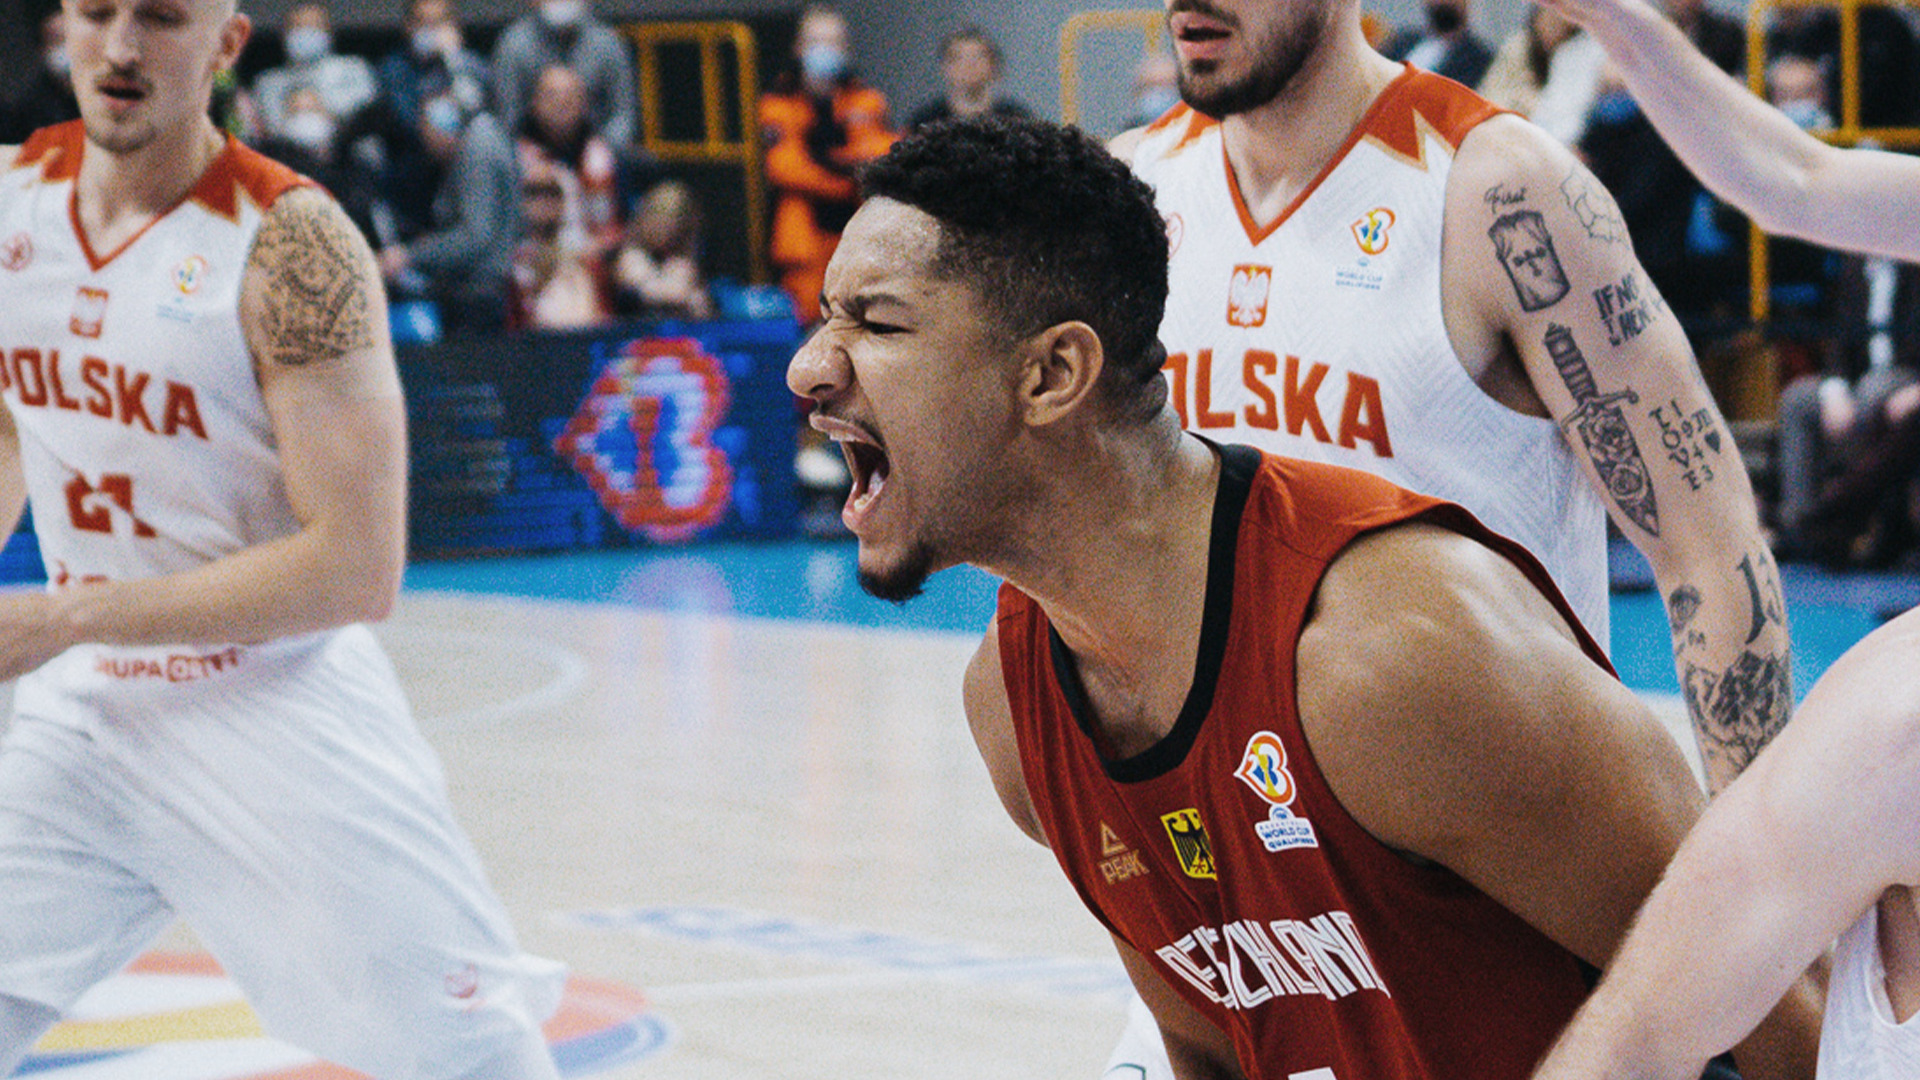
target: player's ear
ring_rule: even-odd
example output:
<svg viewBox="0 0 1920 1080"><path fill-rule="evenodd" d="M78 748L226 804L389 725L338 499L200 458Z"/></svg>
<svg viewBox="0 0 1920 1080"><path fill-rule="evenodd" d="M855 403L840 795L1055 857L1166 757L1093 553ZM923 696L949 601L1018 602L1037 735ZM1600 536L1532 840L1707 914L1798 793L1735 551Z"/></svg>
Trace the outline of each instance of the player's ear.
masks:
<svg viewBox="0 0 1920 1080"><path fill-rule="evenodd" d="M222 26L220 36L220 50L216 57L216 69L222 71L232 71L251 36L252 25L249 16L236 11L228 16Z"/></svg>
<svg viewBox="0 0 1920 1080"><path fill-rule="evenodd" d="M1022 404L1028 423L1038 427L1051 424L1080 410L1094 399L1105 361L1103 346L1097 334L1084 322L1070 321L1047 328L1024 342L1025 362L1021 388Z"/></svg>

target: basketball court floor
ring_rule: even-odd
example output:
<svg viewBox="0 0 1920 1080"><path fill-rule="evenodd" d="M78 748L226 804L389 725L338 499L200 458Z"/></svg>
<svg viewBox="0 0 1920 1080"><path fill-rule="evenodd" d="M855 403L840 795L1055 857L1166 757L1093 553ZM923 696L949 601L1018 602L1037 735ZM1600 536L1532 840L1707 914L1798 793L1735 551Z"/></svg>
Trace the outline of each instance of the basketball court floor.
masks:
<svg viewBox="0 0 1920 1080"><path fill-rule="evenodd" d="M381 628L426 735L444 758L454 802L530 950L565 961L575 973L565 1006L547 1032L566 1076L614 1080L1095 1078L1122 1024L1126 984L1101 928L1083 911L1046 852L1021 835L1000 810L968 735L959 700L960 674L993 607L993 581L968 569L936 576L924 598L897 608L858 593L850 542L815 542L416 564L395 617ZM50 1080L331 1080L351 1075L270 1040L184 928L176 928L47 1037L19 1074ZM1788 568L1799 689L1889 611L1920 603L1920 581L1907 577L1843 578ZM1617 567L1613 647L1622 674L1671 724L1682 724L1659 601L1629 557Z"/></svg>

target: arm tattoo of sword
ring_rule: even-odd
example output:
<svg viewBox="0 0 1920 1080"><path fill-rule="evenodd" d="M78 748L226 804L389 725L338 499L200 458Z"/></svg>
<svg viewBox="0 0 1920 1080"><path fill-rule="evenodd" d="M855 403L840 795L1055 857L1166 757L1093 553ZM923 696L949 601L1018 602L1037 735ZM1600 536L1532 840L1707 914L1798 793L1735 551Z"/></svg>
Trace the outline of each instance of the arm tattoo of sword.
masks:
<svg viewBox="0 0 1920 1080"><path fill-rule="evenodd" d="M1621 512L1650 535L1660 535L1658 514L1651 476L1618 402L1638 403L1638 396L1632 389L1601 395L1588 363L1567 327L1551 323L1543 339L1549 354L1574 399L1575 408L1561 423L1570 433L1577 432L1607 492Z"/></svg>

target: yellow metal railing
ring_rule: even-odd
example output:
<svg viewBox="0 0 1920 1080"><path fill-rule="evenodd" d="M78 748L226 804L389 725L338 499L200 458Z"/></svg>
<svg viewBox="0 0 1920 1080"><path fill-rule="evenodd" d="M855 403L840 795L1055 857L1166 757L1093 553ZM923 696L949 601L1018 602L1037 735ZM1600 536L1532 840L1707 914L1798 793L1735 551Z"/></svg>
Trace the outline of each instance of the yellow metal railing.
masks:
<svg viewBox="0 0 1920 1080"><path fill-rule="evenodd" d="M622 28L636 46L641 115L641 145L663 162L739 166L743 180L750 271L753 282L767 282L766 196L761 135L756 111L760 94L757 47L751 27L736 21L631 22ZM669 139L663 131L663 91L660 54L665 48L686 46L698 49L702 137L696 140ZM724 57L729 50L733 59L737 116L730 119ZM737 137L730 132L731 119L737 124Z"/></svg>
<svg viewBox="0 0 1920 1080"><path fill-rule="evenodd" d="M1851 146L1870 140L1886 148L1920 148L1920 127L1865 127L1861 125L1860 8L1871 6L1906 6L1920 0L1751 0L1747 24L1748 83L1753 94L1766 97L1766 34L1772 11L1783 7L1838 7L1840 22L1840 111L1836 128L1815 135L1834 145ZM1750 275L1750 316L1756 321L1768 320L1771 309L1771 277L1768 236L1756 226L1751 226L1749 241Z"/></svg>
<svg viewBox="0 0 1920 1080"><path fill-rule="evenodd" d="M1079 54L1085 38L1090 33L1112 31L1139 31L1143 40L1143 55L1150 55L1163 47L1166 14L1161 10L1136 9L1080 12L1069 16L1062 25L1059 37L1059 63L1061 94L1061 117L1066 124L1078 124L1081 112L1080 105L1081 86Z"/></svg>

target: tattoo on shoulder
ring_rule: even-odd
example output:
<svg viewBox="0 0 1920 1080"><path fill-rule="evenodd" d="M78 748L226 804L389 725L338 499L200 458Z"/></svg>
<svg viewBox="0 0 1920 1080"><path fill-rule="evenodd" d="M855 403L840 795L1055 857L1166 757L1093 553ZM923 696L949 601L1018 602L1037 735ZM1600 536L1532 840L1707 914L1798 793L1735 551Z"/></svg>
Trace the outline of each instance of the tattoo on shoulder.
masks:
<svg viewBox="0 0 1920 1080"><path fill-rule="evenodd" d="M1618 205L1602 184L1585 167L1576 167L1562 183L1561 190L1570 208L1575 213L1589 237L1608 243L1628 243L1628 233Z"/></svg>
<svg viewBox="0 0 1920 1080"><path fill-rule="evenodd" d="M1631 388L1610 394L1601 394L1588 362L1568 328L1551 323L1543 341L1573 400L1573 409L1560 421L1570 440L1577 434L1610 498L1621 513L1650 535L1660 535L1659 517L1651 477L1620 403L1638 404L1639 395Z"/></svg>
<svg viewBox="0 0 1920 1080"><path fill-rule="evenodd" d="M363 250L363 242L344 215L321 194L297 190L282 197L271 208L256 237L251 258L265 274L260 302L265 360L292 366L333 359L370 346L376 341L371 296L378 283Z"/></svg>
<svg viewBox="0 0 1920 1080"><path fill-rule="evenodd" d="M1510 208L1524 203L1527 198L1527 191L1524 187L1515 188L1502 184L1488 189L1483 195L1483 199L1489 211L1497 216Z"/></svg>
<svg viewBox="0 0 1920 1080"><path fill-rule="evenodd" d="M1550 308L1566 296L1570 288L1566 274L1557 256L1543 216L1538 211L1522 210L1499 217L1488 231L1498 258L1509 277L1524 312L1536 312Z"/></svg>

